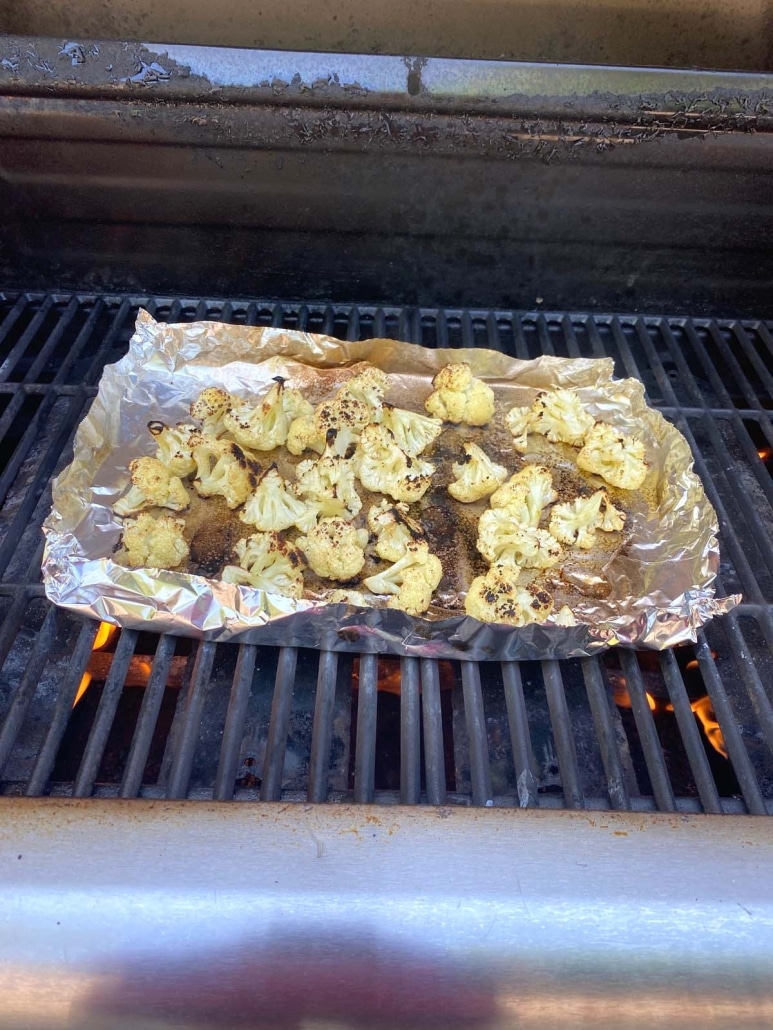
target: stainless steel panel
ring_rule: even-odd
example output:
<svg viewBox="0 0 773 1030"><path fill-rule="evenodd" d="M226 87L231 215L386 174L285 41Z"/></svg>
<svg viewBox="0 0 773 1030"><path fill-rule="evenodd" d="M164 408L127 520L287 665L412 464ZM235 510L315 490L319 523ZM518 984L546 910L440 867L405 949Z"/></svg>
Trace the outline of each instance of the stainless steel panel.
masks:
<svg viewBox="0 0 773 1030"><path fill-rule="evenodd" d="M456 1026L505 1027L764 1027L773 1021L773 838L764 819L466 809L93 801L0 800L0 1026L4 1028L245 1026L310 1028Z"/></svg>

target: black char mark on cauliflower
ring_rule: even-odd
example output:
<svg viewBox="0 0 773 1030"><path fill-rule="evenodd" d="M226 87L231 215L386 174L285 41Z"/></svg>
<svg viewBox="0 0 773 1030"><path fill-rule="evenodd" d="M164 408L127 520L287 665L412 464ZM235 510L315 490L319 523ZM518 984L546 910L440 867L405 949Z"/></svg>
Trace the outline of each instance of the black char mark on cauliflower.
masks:
<svg viewBox="0 0 773 1030"><path fill-rule="evenodd" d="M501 564L493 564L485 576L476 577L472 582L465 598L465 612L482 622L499 623L519 627L538 622L544 622L552 612L554 605L553 597L545 590L534 586L522 587L516 583L521 570L516 566Z"/></svg>

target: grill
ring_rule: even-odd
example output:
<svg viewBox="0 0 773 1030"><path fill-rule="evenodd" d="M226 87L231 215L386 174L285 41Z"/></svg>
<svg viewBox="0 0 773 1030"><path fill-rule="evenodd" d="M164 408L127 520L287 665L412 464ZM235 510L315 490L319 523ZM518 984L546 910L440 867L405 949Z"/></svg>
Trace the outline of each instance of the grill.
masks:
<svg viewBox="0 0 773 1030"><path fill-rule="evenodd" d="M377 1026L542 1030L546 1028L761 1027L773 1023L773 841L767 816L773 813L773 327L770 191L773 79L769 74L537 65L376 55L297 54L86 40L0 37L0 620L0 1027L28 1030L242 1027L348 1030ZM164 321L204 319L305 329L351 339L388 336L433 347L494 347L513 355L612 356L617 375L639 377L651 403L684 433L721 526L720 594L742 593L743 604L701 632L696 644L660 654L613 651L586 661L503 663L444 662L205 643L128 631L114 634L46 603L39 573L51 478L70 460L72 435L91 403L103 368L125 352L140 305Z"/></svg>
<svg viewBox="0 0 773 1030"><path fill-rule="evenodd" d="M92 295L8 295L3 296L0 436L2 440L0 581L3 723L0 738L2 792L38 796L391 803L721 813L773 814L773 711L768 689L773 669L773 441L770 327L765 322L231 301L201 301ZM354 339L389 336L435 347L486 346L523 358L547 354L614 357L617 376L634 375L646 384L649 401L685 433L721 525L720 593L743 592L744 604L700 633L697 645L659 654L616 651L599 658L558 662L454 663L204 643L127 631L102 650L92 651L98 626L50 607L40 586L41 523L50 503L49 480L69 459L73 431L87 409L104 365L124 354L139 305L163 320L215 319L234 323L307 329Z"/></svg>

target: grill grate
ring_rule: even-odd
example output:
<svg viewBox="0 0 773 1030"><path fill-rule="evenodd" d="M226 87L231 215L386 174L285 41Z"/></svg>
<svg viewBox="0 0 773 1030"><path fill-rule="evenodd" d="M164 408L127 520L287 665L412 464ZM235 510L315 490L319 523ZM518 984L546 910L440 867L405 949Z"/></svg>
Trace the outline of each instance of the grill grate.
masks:
<svg viewBox="0 0 773 1030"><path fill-rule="evenodd" d="M105 296L0 294L0 745L0 789L4 794L330 801L534 806L552 808L773 813L773 391L771 327L763 323L674 318L296 305ZM50 607L40 586L41 524L50 506L50 479L69 461L73 433L92 400L103 366L125 353L139 304L164 321L215 319L241 324L286 326L353 339L389 336L436 347L487 346L524 358L547 354L613 357L617 375L641 378L650 402L684 432L721 525L722 562L717 590L744 593L745 604L700 633L697 645L659 654L616 651L592 660L533 663L454 663L213 644L125 631L104 650L92 652L98 625ZM93 682L81 690L88 669Z"/></svg>

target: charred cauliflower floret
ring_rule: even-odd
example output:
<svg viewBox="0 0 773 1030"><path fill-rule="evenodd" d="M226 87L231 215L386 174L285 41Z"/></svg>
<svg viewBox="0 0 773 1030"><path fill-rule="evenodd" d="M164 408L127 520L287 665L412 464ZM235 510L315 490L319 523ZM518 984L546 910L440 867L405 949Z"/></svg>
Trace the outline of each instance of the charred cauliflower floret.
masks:
<svg viewBox="0 0 773 1030"><path fill-rule="evenodd" d="M403 502L392 503L384 498L379 505L375 505L370 508L367 515L368 528L376 537L376 553L382 560L396 562L405 555L407 546L411 541L423 538L424 533L420 524L408 515L409 506Z"/></svg>
<svg viewBox="0 0 773 1030"><path fill-rule="evenodd" d="M310 567L320 577L333 580L346 581L358 575L365 563L364 549L368 540L367 530L363 529L358 530L343 518L326 518L321 520L307 532L306 536L300 538L295 542L303 552Z"/></svg>
<svg viewBox="0 0 773 1030"><path fill-rule="evenodd" d="M409 456L416 457L421 454L436 440L442 429L442 420L390 405L385 403L382 408L380 422L391 431L399 447Z"/></svg>
<svg viewBox="0 0 773 1030"><path fill-rule="evenodd" d="M297 455L308 449L314 450L321 454L325 451L331 432L335 433L335 451L340 455L345 455L351 446L356 444L363 429L372 419L372 412L369 405L353 396L344 394L318 405L312 412L294 419L289 428L286 441L286 445L290 453Z"/></svg>
<svg viewBox="0 0 773 1030"><path fill-rule="evenodd" d="M263 532L285 530L295 525L305 533L316 522L318 508L303 501L288 489L288 485L273 464L259 478L255 488L248 498L239 517L244 522Z"/></svg>
<svg viewBox="0 0 773 1030"><path fill-rule="evenodd" d="M143 457L131 460L129 470L132 485L126 495L118 500L113 507L116 514L120 516L128 516L152 507L161 507L176 511L184 510L189 506L190 500L188 493L181 479L155 457Z"/></svg>
<svg viewBox="0 0 773 1030"><path fill-rule="evenodd" d="M490 508L505 509L518 524L525 527L537 528L545 508L555 500L557 496L552 484L552 476L549 470L542 466L527 465L514 475L490 496Z"/></svg>
<svg viewBox="0 0 773 1030"><path fill-rule="evenodd" d="M125 523L122 541L125 554L122 563L134 567L173 569L183 563L189 557L189 549L183 535L185 521L169 515L154 516L148 513L142 513L136 518Z"/></svg>
<svg viewBox="0 0 773 1030"><path fill-rule="evenodd" d="M278 532L258 532L238 542L234 549L239 565L226 565L222 573L223 581L236 585L247 586L298 599L303 594L303 559L298 549L283 539Z"/></svg>
<svg viewBox="0 0 773 1030"><path fill-rule="evenodd" d="M383 493L398 501L412 503L419 500L429 487L436 466L420 458L411 458L400 449L390 431L380 424L370 424L363 430L353 459L356 464L357 474L363 486L373 492Z"/></svg>
<svg viewBox="0 0 773 1030"><path fill-rule="evenodd" d="M500 563L538 569L550 568L557 563L561 555L561 546L548 531L523 526L518 523L506 509L488 509L479 518L477 548L487 561L492 564Z"/></svg>
<svg viewBox="0 0 773 1030"><path fill-rule="evenodd" d="M554 605L552 596L546 591L533 586L523 587L516 584L520 569L516 566L505 564L493 564L485 576L476 577L471 583L465 599L465 613L482 622L504 624L518 627L545 620L552 612Z"/></svg>
<svg viewBox="0 0 773 1030"><path fill-rule="evenodd" d="M494 392L487 384L473 376L470 366L464 362L448 364L438 372L432 381L434 389L425 402L425 407L429 414L443 420L458 424L463 423L475 426L486 425L493 417L495 405Z"/></svg>
<svg viewBox="0 0 773 1030"><path fill-rule="evenodd" d="M479 446L473 443L464 443L465 457L462 462L453 464L453 471L456 479L449 484L448 492L455 500L465 503L474 502L493 493L507 478L507 468L493 462Z"/></svg>
<svg viewBox="0 0 773 1030"><path fill-rule="evenodd" d="M563 543L576 546L582 549L589 549L594 546L596 530L612 531L623 528L624 516L609 501L606 491L600 489L590 496L577 498L573 501L555 505L551 511L549 530L556 539Z"/></svg>
<svg viewBox="0 0 773 1030"><path fill-rule="evenodd" d="M372 594L389 595L388 607L400 609L412 615L418 615L427 610L431 603L432 596L442 577L442 566L437 556L430 553L427 542L422 540L412 540L407 544L405 554L386 570L364 580L364 585Z"/></svg>
<svg viewBox="0 0 773 1030"><path fill-rule="evenodd" d="M189 405L191 417L202 424L202 433L208 436L220 437L225 431L223 420L225 414L230 410L232 398L226 391L216 387L208 387L200 393L197 399Z"/></svg>
<svg viewBox="0 0 773 1030"><path fill-rule="evenodd" d="M235 442L208 437L204 442L194 448L193 454L197 467L197 475L193 482L194 488L202 497L223 496L229 508L236 508L245 502L257 485L260 467L256 461L246 454Z"/></svg>
<svg viewBox="0 0 773 1030"><path fill-rule="evenodd" d="M232 438L242 447L263 451L271 450L284 444L293 419L311 417L314 409L299 391L285 386L285 380L281 377L276 377L274 384L260 403L255 407L248 403L241 403L233 397L231 409L223 415L223 425Z"/></svg>
<svg viewBox="0 0 773 1030"><path fill-rule="evenodd" d="M351 397L367 405L372 413L369 421L377 421L377 417L381 409L383 397L389 386L389 376L379 368L368 364L344 383L339 389L336 395L337 399Z"/></svg>
<svg viewBox="0 0 773 1030"><path fill-rule="evenodd" d="M628 435L603 422L596 422L588 433L584 444L577 457L577 464L579 468L598 475L611 485L622 489L633 490L640 488L647 474L648 465L644 458L644 443L639 439Z"/></svg>
<svg viewBox="0 0 773 1030"><path fill-rule="evenodd" d="M295 490L300 497L316 507L322 517L354 517L361 510L362 502L356 490L355 481L355 469L353 461L337 454L334 448L335 440L333 436L323 456L316 460L308 459L299 463L296 468L296 477Z"/></svg>
<svg viewBox="0 0 773 1030"><path fill-rule="evenodd" d="M505 417L505 423L513 438L513 447L520 452L526 451L528 442L528 433L532 426L534 416L531 406L521 407L516 406L509 410Z"/></svg>
<svg viewBox="0 0 773 1030"><path fill-rule="evenodd" d="M561 442L575 446L581 446L594 421L585 409L576 393L567 389L560 388L540 393L531 406L532 416L530 430L544 436L552 442Z"/></svg>
<svg viewBox="0 0 773 1030"><path fill-rule="evenodd" d="M196 464L192 452L193 448L202 441L202 433L196 425L180 423L173 427L167 426L163 422L151 421L148 425L148 429L155 439L157 447L156 456L175 476L186 477L196 472Z"/></svg>

